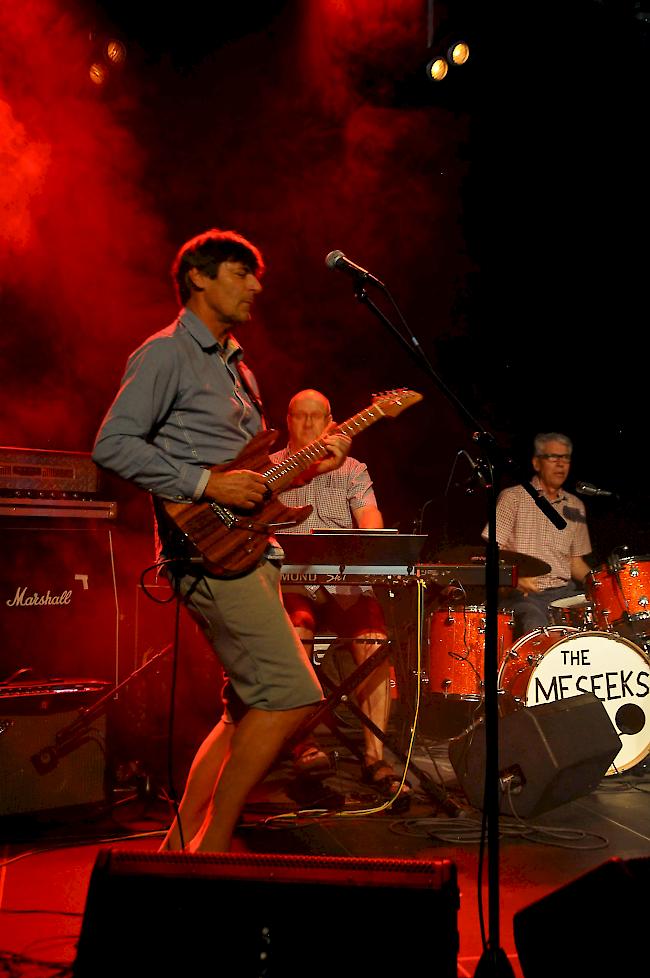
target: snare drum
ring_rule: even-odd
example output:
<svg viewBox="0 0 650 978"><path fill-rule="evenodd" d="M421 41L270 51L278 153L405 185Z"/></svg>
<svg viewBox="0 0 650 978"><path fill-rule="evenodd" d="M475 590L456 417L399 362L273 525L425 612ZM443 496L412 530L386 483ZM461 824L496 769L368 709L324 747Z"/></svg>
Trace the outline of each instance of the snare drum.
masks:
<svg viewBox="0 0 650 978"><path fill-rule="evenodd" d="M482 699L483 693L486 610L484 606L452 606L431 613L429 629L429 689L431 694L441 694L461 699ZM502 659L507 649L512 645L514 624L511 610L498 611L498 662Z"/></svg>
<svg viewBox="0 0 650 978"><path fill-rule="evenodd" d="M554 625L565 626L577 629L595 629L594 606L584 594L576 594L551 602L549 609L550 618Z"/></svg>
<svg viewBox="0 0 650 978"><path fill-rule="evenodd" d="M632 556L618 558L591 571L586 582L588 596L594 603L596 624L601 629L607 631L616 630L616 623L622 620L637 624L636 632L641 635L650 633L650 556Z"/></svg>
<svg viewBox="0 0 650 978"><path fill-rule="evenodd" d="M621 737L622 746L606 775L613 775L637 765L650 751L650 660L642 650L626 639L610 633L577 631L570 629L550 628L531 633L518 641L505 658L499 673L499 688L510 693L521 706L529 707L585 693L592 693L602 700L613 724Z"/></svg>

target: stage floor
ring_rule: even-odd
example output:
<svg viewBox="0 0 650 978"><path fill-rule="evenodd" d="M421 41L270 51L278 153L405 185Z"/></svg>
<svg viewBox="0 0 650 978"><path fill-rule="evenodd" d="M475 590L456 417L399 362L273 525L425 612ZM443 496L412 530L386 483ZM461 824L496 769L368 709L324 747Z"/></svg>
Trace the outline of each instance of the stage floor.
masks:
<svg viewBox="0 0 650 978"><path fill-rule="evenodd" d="M456 866L460 894L458 976L473 976L483 950L478 893L481 815L467 800L449 760L447 742L420 736L412 752L416 766L436 787L423 790L422 781L411 772L408 777L413 789L409 810L350 815L354 809L373 809L379 799L360 779L360 763L325 727L318 727L318 739L333 756L336 772L325 779L296 779L288 761L278 764L250 798L233 847L242 853L449 860ZM56 812L49 818L29 816L3 818L0 881L0 959L12 963L4 974L42 976L66 973L75 956L91 871L100 847L110 846L155 852L169 817L169 806L154 783L145 780L136 796L123 789L109 808L83 807L71 812ZM489 897L487 859L483 860L482 887L483 929L489 932L489 908L499 908L499 943L518 978L522 975L513 933L513 914L583 874L591 873L610 859L650 858L650 777L643 763L621 774L602 778L598 788L530 819L501 816L497 887ZM400 916L399 902L386 908L384 919L364 920L362 906L354 921L344 921L333 906L331 915L320 912L313 921L315 939L403 944L405 965L418 961L418 973L435 975L436 948L428 933L412 932L409 920ZM575 941L589 940L593 950L605 936L582 933L577 921ZM623 946L644 947L648 935L627 933ZM594 893L594 898L625 903L625 894ZM357 741L361 734L351 725L346 735ZM163 940L170 935L152 934L144 939ZM548 939L552 942L554 926L550 919ZM439 799L445 799L450 811L443 810Z"/></svg>

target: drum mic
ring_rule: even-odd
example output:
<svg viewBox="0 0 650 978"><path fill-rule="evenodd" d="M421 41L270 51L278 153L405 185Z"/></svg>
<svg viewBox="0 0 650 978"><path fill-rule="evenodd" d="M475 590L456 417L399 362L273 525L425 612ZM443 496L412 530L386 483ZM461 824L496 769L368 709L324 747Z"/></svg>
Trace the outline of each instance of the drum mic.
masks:
<svg viewBox="0 0 650 978"><path fill-rule="evenodd" d="M576 483L575 489L576 493L583 496L598 497L612 497L616 495L611 491L599 488L588 482L581 481Z"/></svg>

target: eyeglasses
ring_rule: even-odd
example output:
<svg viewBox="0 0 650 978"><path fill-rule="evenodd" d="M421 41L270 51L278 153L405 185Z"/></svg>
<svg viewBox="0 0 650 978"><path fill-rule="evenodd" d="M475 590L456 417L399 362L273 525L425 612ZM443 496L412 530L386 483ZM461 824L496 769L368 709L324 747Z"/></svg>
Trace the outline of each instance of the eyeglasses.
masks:
<svg viewBox="0 0 650 978"><path fill-rule="evenodd" d="M540 458L553 461L570 461L571 457L570 453L565 454L549 453L542 453L537 456Z"/></svg>
<svg viewBox="0 0 650 978"><path fill-rule="evenodd" d="M297 411L295 412L290 412L290 416L300 422L307 420L321 420L328 416L326 412L313 412Z"/></svg>

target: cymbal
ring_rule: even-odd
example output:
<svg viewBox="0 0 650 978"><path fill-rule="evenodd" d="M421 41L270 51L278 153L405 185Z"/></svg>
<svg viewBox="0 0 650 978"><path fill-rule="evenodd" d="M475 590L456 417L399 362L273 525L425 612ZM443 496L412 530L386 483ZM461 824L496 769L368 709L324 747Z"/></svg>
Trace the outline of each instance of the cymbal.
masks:
<svg viewBox="0 0 650 978"><path fill-rule="evenodd" d="M520 577L536 577L549 573L551 569L550 564L529 555L507 550L499 550L499 557L500 563L516 566ZM474 547L470 545L458 545L442 551L436 555L436 562L456 564L486 564L486 548L479 546Z"/></svg>

